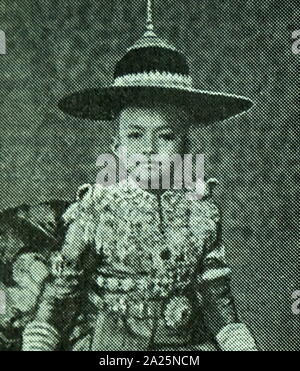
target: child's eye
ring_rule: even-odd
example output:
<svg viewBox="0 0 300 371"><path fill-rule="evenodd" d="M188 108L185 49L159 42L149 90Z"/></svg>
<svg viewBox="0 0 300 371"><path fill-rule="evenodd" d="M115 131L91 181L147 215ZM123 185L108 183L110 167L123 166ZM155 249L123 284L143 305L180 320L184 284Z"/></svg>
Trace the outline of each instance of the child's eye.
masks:
<svg viewBox="0 0 300 371"><path fill-rule="evenodd" d="M142 134L139 132L132 132L130 133L126 136L130 139L137 139L141 138Z"/></svg>
<svg viewBox="0 0 300 371"><path fill-rule="evenodd" d="M171 141L175 139L175 135L172 133L163 133L159 135L161 136L160 137L165 140L167 141Z"/></svg>

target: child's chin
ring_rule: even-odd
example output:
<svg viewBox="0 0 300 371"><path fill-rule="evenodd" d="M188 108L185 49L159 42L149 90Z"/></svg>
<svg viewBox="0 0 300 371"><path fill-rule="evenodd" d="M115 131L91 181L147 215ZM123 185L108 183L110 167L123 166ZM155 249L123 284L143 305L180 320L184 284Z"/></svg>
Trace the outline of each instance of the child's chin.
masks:
<svg viewBox="0 0 300 371"><path fill-rule="evenodd" d="M152 177L153 178L148 177L144 176L146 177L138 177L137 179L140 186L141 187L146 190L151 190L166 189L170 188L165 184L163 183L161 177L156 177L158 178Z"/></svg>
<svg viewBox="0 0 300 371"><path fill-rule="evenodd" d="M170 174L162 174L161 170L160 170L156 168L152 169L148 168L147 167L143 168L140 167L138 172L134 171L129 173L130 177L134 179L135 180L137 180L140 186L145 189L158 189L162 187L159 185L164 185L164 183L168 183L169 180L170 182ZM165 180L165 182L162 181Z"/></svg>

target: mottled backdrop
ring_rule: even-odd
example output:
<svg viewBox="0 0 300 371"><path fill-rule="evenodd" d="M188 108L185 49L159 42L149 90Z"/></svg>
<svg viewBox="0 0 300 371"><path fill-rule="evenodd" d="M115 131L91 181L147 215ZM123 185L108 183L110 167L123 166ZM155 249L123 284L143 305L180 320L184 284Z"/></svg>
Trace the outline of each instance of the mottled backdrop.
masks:
<svg viewBox="0 0 300 371"><path fill-rule="evenodd" d="M216 191L216 198L224 211L224 235L229 261L233 268L233 288L241 316L253 331L261 348L277 350L300 349L300 318L291 313L292 291L300 289L299 250L299 56L292 54L292 31L300 28L300 0L279 1L275 0L155 0L154 17L157 30L187 54L197 86L204 89L233 92L251 97L256 103L254 109L243 117L192 132L192 146L194 151L206 154L206 173L219 179L221 184ZM97 154L107 151L109 143L104 139L111 130L109 123L96 123L70 118L59 112L55 105L59 98L79 88L110 84L114 63L143 32L145 15L146 0L0 0L0 28L7 33L7 55L0 58L0 208L58 198L72 199L78 184L95 180Z"/></svg>

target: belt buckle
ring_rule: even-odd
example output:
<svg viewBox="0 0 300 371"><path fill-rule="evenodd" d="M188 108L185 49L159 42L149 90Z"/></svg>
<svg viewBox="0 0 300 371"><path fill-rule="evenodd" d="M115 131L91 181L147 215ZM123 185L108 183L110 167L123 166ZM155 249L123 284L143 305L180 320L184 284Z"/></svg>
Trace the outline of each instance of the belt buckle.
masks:
<svg viewBox="0 0 300 371"><path fill-rule="evenodd" d="M192 310L192 306L189 299L185 296L173 296L166 305L164 312L164 319L166 326L174 329L179 328L186 326L189 322L191 318Z"/></svg>
<svg viewBox="0 0 300 371"><path fill-rule="evenodd" d="M109 306L109 308L112 312L120 314L125 315L127 310L128 306L125 299L123 298L118 298L115 303L114 303Z"/></svg>

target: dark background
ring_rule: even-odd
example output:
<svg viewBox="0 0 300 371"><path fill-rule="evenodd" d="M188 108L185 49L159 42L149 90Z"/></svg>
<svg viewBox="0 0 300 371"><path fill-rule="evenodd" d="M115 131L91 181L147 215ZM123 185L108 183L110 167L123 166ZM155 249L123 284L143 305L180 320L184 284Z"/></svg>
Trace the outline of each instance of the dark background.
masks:
<svg viewBox="0 0 300 371"><path fill-rule="evenodd" d="M224 239L227 246L228 259L233 268L233 289L241 316L253 331L261 348L273 350L300 350L300 317L291 313L292 291L300 289L299 274L299 75L299 55L292 54L292 31L300 28L300 1L255 0L155 0L154 15L157 31L187 54L196 86L203 89L236 93L251 97L257 103L251 112L242 117L194 131L191 136L193 150L206 155L206 175L217 177L221 184L215 192L216 201L221 204L224 215ZM7 55L0 58L0 209L26 202L34 203L51 199L72 199L79 184L95 181L97 154L108 150L108 135L111 131L110 123L96 123L70 118L59 112L56 106L58 99L79 88L104 85L111 83L114 63L143 32L145 16L146 0L22 0L16 1L2 0L0 6L0 28L7 33Z"/></svg>

